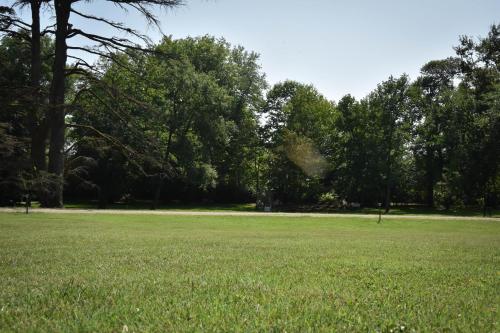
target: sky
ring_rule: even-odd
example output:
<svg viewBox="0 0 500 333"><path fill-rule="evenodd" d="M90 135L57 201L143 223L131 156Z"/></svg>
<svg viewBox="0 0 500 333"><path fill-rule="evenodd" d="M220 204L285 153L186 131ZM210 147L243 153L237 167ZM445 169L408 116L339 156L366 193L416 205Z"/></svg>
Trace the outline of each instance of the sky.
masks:
<svg viewBox="0 0 500 333"><path fill-rule="evenodd" d="M211 35L224 38L233 45L242 45L246 49L260 54L260 63L269 83L273 84L288 79L314 85L327 98L337 101L348 92L357 98L362 98L391 75L397 76L406 73L413 79L417 78L421 66L430 60L445 58L454 54L453 46L457 45L460 34L475 37L486 36L491 24L500 23L500 0L494 0L255 0L185 0L185 5L173 9L157 11L163 33L178 38L189 36ZM162 37L156 28L148 27L143 18L132 12L125 13L103 0L97 0L90 4L83 2L77 8L83 12L105 16L125 23L147 34L156 42ZM108 28L73 16L70 20L74 26L97 32L112 33ZM50 13L46 11L44 21L50 21ZM29 12L19 13L28 20ZM0 4L7 4L13 1L0 0Z"/></svg>

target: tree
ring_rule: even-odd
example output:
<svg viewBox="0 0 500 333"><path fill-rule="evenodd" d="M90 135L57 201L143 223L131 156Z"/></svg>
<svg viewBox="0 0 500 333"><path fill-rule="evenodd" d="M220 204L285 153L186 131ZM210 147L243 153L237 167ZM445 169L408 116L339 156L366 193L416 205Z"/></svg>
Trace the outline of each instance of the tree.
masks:
<svg viewBox="0 0 500 333"><path fill-rule="evenodd" d="M97 80L86 78L81 83L78 106L73 113L71 138L75 141L75 153L72 158L85 157L92 158L101 166L102 176L96 171L91 172L91 177L102 195L110 192L104 190L113 177L105 172L108 168L117 168L113 176L136 173L136 177L149 185L152 199L152 208L156 208L161 197L162 189L168 188L170 196L175 195L179 198L183 189L194 192L209 192L230 181L230 173L236 171L239 175L252 174L246 167L253 157L248 149L254 149L257 124L255 112L256 104L260 102L261 86L265 84L256 64L256 56L246 52L240 47L232 48L227 42L205 36L180 40L165 39L148 54L133 57L123 54L119 64L104 59L100 71L105 74ZM126 163L109 165L100 161L113 153L113 161L118 161L120 157L134 162L128 164L128 172L123 167ZM232 192L237 193L249 184L251 177L246 175ZM247 150L244 154L239 153L239 166L232 155L238 149ZM123 63L130 70L123 70ZM121 146L110 139L116 139ZM90 140L98 140L100 144ZM100 202L108 200L104 197ZM237 141L239 147L234 146Z"/></svg>
<svg viewBox="0 0 500 333"><path fill-rule="evenodd" d="M406 151L405 146L409 139L408 135L412 126L408 95L409 83L408 76L404 75L398 78L391 77L386 81L378 85L377 89L368 96L368 106L371 110L372 115L377 119L378 128L371 129L378 131L381 153L383 169L382 174L385 185L384 204L386 213L390 210L391 198L391 194L394 189L401 163L404 160Z"/></svg>
<svg viewBox="0 0 500 333"><path fill-rule="evenodd" d="M23 42L25 47L30 49L30 56L22 59L26 64L30 64L29 69L30 83L22 87L22 91L28 96L30 96L27 108L29 111L26 116L30 139L30 151L31 161L35 170L42 172L46 171L46 143L48 130L44 104L44 98L47 94L49 78L49 67L47 59L52 55L53 50L51 40L45 36L47 30L41 31L40 20L40 11L43 5L49 1L44 0L21 0L14 3L15 6L24 7L29 6L32 20L30 25L18 18L13 8L4 7L0 12L0 31L11 37ZM40 193L40 199L43 199Z"/></svg>
<svg viewBox="0 0 500 333"><path fill-rule="evenodd" d="M16 172L29 173L30 177L42 179L47 177L43 164L45 160L44 154L39 154L40 159L37 161L36 147L44 147L44 139L40 138L43 143L33 141L40 129L39 122L43 117L42 112L37 112L44 108L34 98L37 94L33 92L33 70L30 62L32 50L26 31L16 31L3 36L0 42L0 104L2 108L0 114L0 122L4 127L5 134L11 136L12 140L8 140L22 145L23 149L16 149L15 152L22 153L22 156L9 155L11 159L23 160L23 164L11 171L18 175ZM52 44L49 38L43 37L41 41L42 62L40 71L39 95L43 97L50 80L50 66L49 59L52 49ZM42 201L46 192L43 188L37 187L35 194Z"/></svg>
<svg viewBox="0 0 500 333"><path fill-rule="evenodd" d="M262 134L265 144L269 150L269 171L267 188L276 199L284 203L298 203L316 200L320 193L325 190L324 178L329 168L327 158L330 147L329 139L335 114L334 105L316 91L314 87L291 81L276 84L268 93L266 104L262 112L266 120ZM305 156L310 157L309 161L304 160Z"/></svg>
<svg viewBox="0 0 500 333"><path fill-rule="evenodd" d="M446 158L445 137L447 133L450 113L446 106L451 103L455 88L453 83L459 72L457 58L449 58L444 60L432 61L423 66L421 70L422 75L413 83L410 89L411 101L416 122L413 131L413 152L417 163L424 173L423 178L425 197L425 201L429 207L434 207L434 188L441 179Z"/></svg>
<svg viewBox="0 0 500 333"><path fill-rule="evenodd" d="M380 189L381 185L380 174L382 173L379 161L380 152L379 137L374 129L379 127L378 118L372 113L367 100L356 101L354 97L347 95L340 100L337 105L338 116L335 122L336 136L332 143L334 172L333 181L335 192L342 198L350 202L358 202L364 205L375 205L380 199Z"/></svg>
<svg viewBox="0 0 500 333"><path fill-rule="evenodd" d="M500 24L492 26L487 37L475 41L471 38L466 36L461 37L460 44L455 49L460 61L460 66L463 79L461 83L461 94L473 96L473 105L470 109L470 126L467 132L468 141L466 145L468 167L464 172L466 191L479 199L483 206L485 211L487 206L492 204L492 197L498 195L497 183L500 163L500 149L498 144L500 131L498 101L500 82Z"/></svg>
<svg viewBox="0 0 500 333"><path fill-rule="evenodd" d="M70 21L71 13L85 19L105 24L119 31L124 32L136 38L146 41L146 37L118 22L114 22L106 18L80 12L73 6L80 1L53 0L53 5L55 16L55 31L53 31L55 38L54 62L52 68L52 78L49 95L49 115L50 139L48 171L59 178L59 182L52 190L53 195L47 200L47 206L61 207L63 203L64 146L65 142L66 89L65 87L66 75L76 72L81 68L92 69L90 65L82 59L72 56L77 62L73 70L67 71L68 50L76 49L94 54L104 55L103 49L125 52L143 49L138 45L134 43L129 39L116 37L110 37L88 33L73 26ZM152 10L155 6L164 7L170 7L179 5L181 1L173 0L145 0L129 1L113 0L112 2L122 9L130 9L138 11L151 23L157 24L158 22ZM90 41L93 45L86 47L79 47L68 45L68 41L75 36L80 36Z"/></svg>

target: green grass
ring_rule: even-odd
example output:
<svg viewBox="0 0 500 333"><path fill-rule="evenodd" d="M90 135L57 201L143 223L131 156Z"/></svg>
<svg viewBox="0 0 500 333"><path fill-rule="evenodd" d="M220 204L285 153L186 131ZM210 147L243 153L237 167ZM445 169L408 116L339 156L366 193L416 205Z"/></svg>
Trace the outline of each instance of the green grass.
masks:
<svg viewBox="0 0 500 333"><path fill-rule="evenodd" d="M264 331L289 332L320 331L386 332L402 330L406 332L498 332L500 293L500 221L446 220L386 220L379 224L373 219L347 218L319 218L188 216L33 214L0 213L0 331L122 332L125 324L129 332L163 331Z"/></svg>

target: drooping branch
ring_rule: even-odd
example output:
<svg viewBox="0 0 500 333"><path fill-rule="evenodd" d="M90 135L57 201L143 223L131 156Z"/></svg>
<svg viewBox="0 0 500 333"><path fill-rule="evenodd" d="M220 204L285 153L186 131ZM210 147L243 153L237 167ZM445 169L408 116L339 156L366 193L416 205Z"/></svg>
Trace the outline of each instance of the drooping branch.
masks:
<svg viewBox="0 0 500 333"><path fill-rule="evenodd" d="M125 38L109 37L102 36L85 32L79 29L72 28L68 34L68 39L77 36L81 36L97 44L92 47L83 47L83 49L91 49L95 52L99 52L99 48L103 48L112 53L115 52L119 52L124 53L132 57L134 56L133 51L137 51L143 53L151 52L151 48L145 48L137 44L136 44Z"/></svg>
<svg viewBox="0 0 500 333"><path fill-rule="evenodd" d="M121 68L135 75L139 75L133 69L124 62L120 60L116 52L111 52L107 50L109 52L104 52L104 51L94 47L68 46L68 50L76 50L80 51L99 56L100 57L106 59L110 61ZM77 60L82 58L74 56L70 57ZM90 65L95 69L93 71L98 72L95 68L95 65Z"/></svg>
<svg viewBox="0 0 500 333"><path fill-rule="evenodd" d="M137 152L130 147L122 143L117 139L112 136L105 133L99 130L92 126L79 124L69 123L71 124L67 124L68 127L84 129L91 131L112 144L116 147L120 148L128 154L124 154L130 162L136 166L141 174L146 177L150 177L153 175L148 174L143 168L136 160L137 159L141 160L144 159L141 154Z"/></svg>
<svg viewBox="0 0 500 333"><path fill-rule="evenodd" d="M92 95L96 100L121 121L122 121L125 126L134 132L138 137L142 137L145 135L143 131L139 129L140 125L134 121L134 118L130 116L120 108L119 104L117 105L112 105L108 103L90 88L86 92ZM94 80L94 83L99 86L100 91L105 93L110 98L118 98L129 102L143 109L155 113L156 109L145 103L137 100L125 94L121 93L116 89L108 85L103 80ZM150 145L155 146L159 146L158 138L149 136L148 136L142 140L144 146Z"/></svg>
<svg viewBox="0 0 500 333"><path fill-rule="evenodd" d="M23 21L17 17L14 10L8 7L0 7L0 21L2 25L0 26L4 27L4 26L8 27L12 25L13 25L21 29L30 29L31 25L30 24Z"/></svg>
<svg viewBox="0 0 500 333"><path fill-rule="evenodd" d="M72 107L79 107L77 100L85 94L90 94L92 99L96 100L100 104L109 112L114 116L135 135L136 139L139 139L141 143L140 145L145 148L151 145L151 146L160 145L156 138L148 136L140 129L140 125L134 121L133 117L130 116L120 108L119 104L110 104L101 96L91 88L82 88L76 95ZM138 106L142 105L145 109L144 103L131 99L127 98L127 94L121 94L119 91L108 85L102 80L100 80L87 73L88 75L86 76L89 81L93 82L100 92L103 92L109 96L109 98L117 98L130 101ZM142 158L142 160L148 160L155 165L159 165L159 162L154 158L148 155L148 158Z"/></svg>
<svg viewBox="0 0 500 333"><path fill-rule="evenodd" d="M46 27L45 27L43 31L41 31L40 35L43 36L44 36L50 33L51 34L55 34L55 29L56 25L55 23L51 25L50 25Z"/></svg>
<svg viewBox="0 0 500 333"><path fill-rule="evenodd" d="M73 67L83 66L89 69L89 70L96 71L95 66L92 65L83 59L79 57L71 55L68 55L68 58L70 58L78 61L74 64L73 63Z"/></svg>
<svg viewBox="0 0 500 333"><path fill-rule="evenodd" d="M138 31L125 26L123 23L119 22L112 21L105 18L83 13L72 8L71 11L81 17L99 22L101 22L110 26L113 28L131 35L139 39L149 45L151 41L148 36L140 33Z"/></svg>
<svg viewBox="0 0 500 333"><path fill-rule="evenodd" d="M185 2L182 0L106 0L126 11L130 8L136 11L142 15L146 19L148 23L154 25L159 28L159 21L156 16L153 12L152 7L158 7L169 8L181 5Z"/></svg>
<svg viewBox="0 0 500 333"><path fill-rule="evenodd" d="M30 33L31 25L23 21L17 17L13 9L6 7L1 6L0 9L0 33L5 33L8 35L17 37L27 42L31 42L31 38Z"/></svg>

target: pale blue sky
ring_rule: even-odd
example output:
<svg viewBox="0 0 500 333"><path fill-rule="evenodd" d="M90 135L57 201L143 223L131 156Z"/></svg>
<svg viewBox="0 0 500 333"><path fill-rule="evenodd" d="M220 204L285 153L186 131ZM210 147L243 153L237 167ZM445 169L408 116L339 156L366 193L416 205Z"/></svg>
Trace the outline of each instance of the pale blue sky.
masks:
<svg viewBox="0 0 500 333"><path fill-rule="evenodd" d="M319 91L329 98L335 100L348 93L360 98L364 96L390 75L408 74L415 79L422 65L429 60L444 58L453 54L452 47L458 43L458 35L485 36L491 24L500 22L500 0L494 0L337 0L312 0L308 1L288 0L186 0L185 6L167 11L158 12L163 32L176 38L209 34L224 38L233 44L239 44L260 54L262 68L271 84L287 79L291 79L315 85ZM124 14L115 7L98 0L92 4L82 5L82 11L108 16L123 21L145 32L156 41L161 37L155 29L146 27L144 20L132 13ZM86 28L100 32L105 27L94 25ZM72 21L76 27L84 22L75 16ZM1 5L11 1L0 0Z"/></svg>

